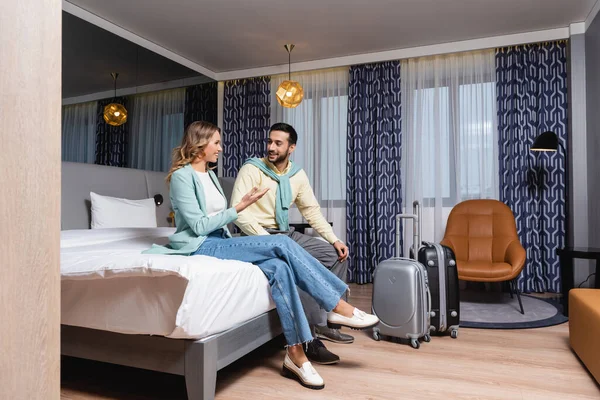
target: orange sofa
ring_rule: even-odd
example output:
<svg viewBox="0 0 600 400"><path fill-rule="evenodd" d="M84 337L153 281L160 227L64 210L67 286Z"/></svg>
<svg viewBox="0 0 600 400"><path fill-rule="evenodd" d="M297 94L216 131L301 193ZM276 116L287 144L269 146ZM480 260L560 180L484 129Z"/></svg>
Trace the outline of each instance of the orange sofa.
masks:
<svg viewBox="0 0 600 400"><path fill-rule="evenodd" d="M571 347L582 361L599 384L600 382L600 289L572 289L569 293L569 335Z"/></svg>

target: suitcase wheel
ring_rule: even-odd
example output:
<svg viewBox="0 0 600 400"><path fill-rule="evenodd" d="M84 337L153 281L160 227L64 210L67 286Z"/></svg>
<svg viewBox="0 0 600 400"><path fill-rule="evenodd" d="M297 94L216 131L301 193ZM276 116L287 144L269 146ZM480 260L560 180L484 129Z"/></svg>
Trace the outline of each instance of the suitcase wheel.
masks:
<svg viewBox="0 0 600 400"><path fill-rule="evenodd" d="M374 340L376 341L380 341L381 340L381 336L378 330L373 330L373 331L372 335Z"/></svg>
<svg viewBox="0 0 600 400"><path fill-rule="evenodd" d="M424 339L424 341L428 343L429 342L431 341L431 336L428 334L426 334L423 339Z"/></svg>
<svg viewBox="0 0 600 400"><path fill-rule="evenodd" d="M412 347L415 349L419 349L420 347L420 342L416 339L412 338L410 342Z"/></svg>
<svg viewBox="0 0 600 400"><path fill-rule="evenodd" d="M458 330L452 330L451 333L451 338L456 339L458 336Z"/></svg>

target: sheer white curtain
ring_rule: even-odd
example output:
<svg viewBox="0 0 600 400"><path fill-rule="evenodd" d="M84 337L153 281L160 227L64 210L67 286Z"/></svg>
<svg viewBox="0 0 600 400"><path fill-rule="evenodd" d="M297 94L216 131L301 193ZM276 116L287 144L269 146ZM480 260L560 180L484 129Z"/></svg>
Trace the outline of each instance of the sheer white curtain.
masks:
<svg viewBox="0 0 600 400"><path fill-rule="evenodd" d="M334 231L341 240L345 240L346 221L345 210L346 186L346 146L348 103L348 67L291 74L293 80L300 82L304 90L304 99L298 107L291 109L282 107L277 101L275 94L277 87L288 78L288 74L271 77L271 123L284 122L293 126L298 133L298 145L291 159L305 169L316 196L320 202L324 216L333 223ZM290 213L290 220L296 222L302 220L298 210L294 208Z"/></svg>
<svg viewBox="0 0 600 400"><path fill-rule="evenodd" d="M496 98L495 55L493 50L403 60L401 67L402 104L403 178L404 192L403 203L409 212L415 199L422 204L423 217L422 224L423 240L438 241L442 239L448 215L453 206L464 200L476 198L498 198L498 141L496 117ZM405 241L407 248L412 242L412 229L405 229Z"/></svg>
<svg viewBox="0 0 600 400"><path fill-rule="evenodd" d="M132 168L168 172L171 162L171 155L173 148L181 144L184 127L184 115L185 89L174 89L137 95L132 98L130 114L128 118L130 133L130 142L128 147L129 157L128 165Z"/></svg>
<svg viewBox="0 0 600 400"><path fill-rule="evenodd" d="M97 101L71 105L63 106L62 111L62 160L67 161L85 163L95 163L96 130L97 116Z"/></svg>

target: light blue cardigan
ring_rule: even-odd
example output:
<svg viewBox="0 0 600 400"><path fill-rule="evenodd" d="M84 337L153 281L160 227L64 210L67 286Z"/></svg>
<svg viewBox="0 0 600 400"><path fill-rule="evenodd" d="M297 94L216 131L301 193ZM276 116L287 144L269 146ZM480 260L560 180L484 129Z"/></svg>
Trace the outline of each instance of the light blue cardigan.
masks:
<svg viewBox="0 0 600 400"><path fill-rule="evenodd" d="M225 210L215 215L208 217L206 213L206 202L204 189L195 171L189 163L173 173L170 183L170 200L175 214L176 232L169 237L169 247L154 244L150 249L143 251L143 254L166 254L189 255L195 252L210 233L220 228L224 229L227 237L232 237L226 225L237 219L238 215L234 207ZM215 174L209 170L209 176L224 198L224 193Z"/></svg>

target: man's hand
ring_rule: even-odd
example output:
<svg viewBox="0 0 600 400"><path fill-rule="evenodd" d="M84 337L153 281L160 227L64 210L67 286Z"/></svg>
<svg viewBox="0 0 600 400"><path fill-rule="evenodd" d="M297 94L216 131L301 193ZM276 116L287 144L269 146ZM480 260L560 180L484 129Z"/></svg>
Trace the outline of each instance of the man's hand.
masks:
<svg viewBox="0 0 600 400"><path fill-rule="evenodd" d="M348 257L349 253L349 249L348 248L344 243L339 240L333 244L333 246L336 250L338 254L338 260L341 262L345 261Z"/></svg>

